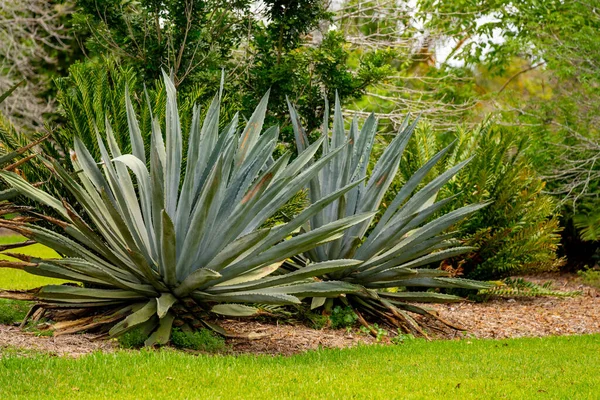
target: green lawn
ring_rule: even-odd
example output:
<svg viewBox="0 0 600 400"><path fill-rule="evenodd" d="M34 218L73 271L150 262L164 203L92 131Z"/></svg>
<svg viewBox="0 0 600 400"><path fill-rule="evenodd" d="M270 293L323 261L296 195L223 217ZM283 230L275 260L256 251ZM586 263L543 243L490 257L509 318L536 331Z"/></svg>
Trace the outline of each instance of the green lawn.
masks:
<svg viewBox="0 0 600 400"><path fill-rule="evenodd" d="M37 287L48 284L60 284L66 281L61 280L32 275L20 270L5 268L0 268L0 289L28 289ZM13 252L30 255L42 258L54 258L59 256L56 252L40 244L35 244L23 248L12 250ZM26 240L25 238L18 236L0 236L0 245L5 244L15 243ZM13 258L0 254L0 260L14 260Z"/></svg>
<svg viewBox="0 0 600 400"><path fill-rule="evenodd" d="M297 399L407 399L600 399L600 335L585 336L537 339L450 341L427 342L422 340L407 341L402 345L361 347L348 350L325 350L289 357L249 356L196 356L170 350L93 354L77 359L23 353L6 349L0 363L0 399L53 399L62 398L95 399L109 398L124 399L253 399L257 398L274 399L292 398Z"/></svg>

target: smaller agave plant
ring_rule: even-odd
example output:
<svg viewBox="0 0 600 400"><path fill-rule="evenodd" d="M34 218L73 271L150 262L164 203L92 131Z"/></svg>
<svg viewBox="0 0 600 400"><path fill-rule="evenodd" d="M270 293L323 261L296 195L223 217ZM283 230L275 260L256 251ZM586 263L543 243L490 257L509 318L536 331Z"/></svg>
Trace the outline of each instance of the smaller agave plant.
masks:
<svg viewBox="0 0 600 400"><path fill-rule="evenodd" d="M206 326L226 335L224 330L211 321L216 315L250 316L260 311L251 304L298 304L303 297L328 297L361 290L358 286L345 282L317 280L313 277L335 272L360 262L352 259L326 260L290 274L273 274L285 259L341 237L346 228L372 217L373 213L356 214L333 221L309 232L296 234L299 227L345 193L357 186L358 181L335 190L310 206L289 222L269 228L263 226L266 220L313 179L342 148L309 165L323 139L310 146L291 162L289 153L273 161L272 156L279 130L274 126L261 133L266 110L268 93L262 100L240 135L237 116L219 133L220 93L216 95L202 124L196 107L190 129L186 163L182 161L183 145L174 84L164 75L167 97L164 141L159 121L154 120L150 146L144 143L128 94L126 98L132 154L122 154L107 121L106 126L107 145L98 133L98 143L102 156L98 163L76 137L71 159L76 173L72 175L57 163L46 162L85 213L78 214L68 202L53 197L11 172L0 172L1 177L22 194L52 208L61 215L61 219L39 216L64 230L63 234L36 224L5 220L0 224L55 250L65 258L44 260L11 254L23 261L17 267L33 274L66 279L83 285L50 285L27 292L0 291L0 296L36 300L41 310L78 309L67 314L77 319L54 324L55 332L66 333L94 329L117 336L135 327L148 334L147 345L167 343L173 326L190 329Z"/></svg>
<svg viewBox="0 0 600 400"><path fill-rule="evenodd" d="M357 259L363 261L326 274L324 278L359 285L369 290L352 294L341 300L354 308L364 324L361 312L405 330L425 334L418 323L408 312L433 316L430 310L409 303L446 302L462 301L461 297L430 291L413 291L408 288L456 288L481 289L490 287L486 283L451 277L448 272L431 267L442 260L469 252L473 248L460 245L447 230L467 216L485 206L480 204L466 206L439 217L434 218L451 199L436 201L437 192L469 161L463 162L451 168L418 190L421 181L447 152L448 147L437 154L408 180L375 223L375 213L380 209L382 200L398 170L402 154L415 128L417 121L409 124L407 118L396 136L381 155L367 179L367 171L377 130L377 120L373 114L368 117L360 131L355 118L346 132L339 100L337 96L331 138L328 137L329 116L325 115L323 126L322 157L328 159L327 164L308 184L309 198L313 205L353 183L358 185L317 213L302 228L307 233L352 216L371 213L370 217L348 229L340 238L310 250L286 263L287 270L298 271L315 263L344 259ZM297 113L292 105L288 103L298 150L303 151L308 147L308 140ZM315 297L312 301L312 309L326 304L325 297Z"/></svg>

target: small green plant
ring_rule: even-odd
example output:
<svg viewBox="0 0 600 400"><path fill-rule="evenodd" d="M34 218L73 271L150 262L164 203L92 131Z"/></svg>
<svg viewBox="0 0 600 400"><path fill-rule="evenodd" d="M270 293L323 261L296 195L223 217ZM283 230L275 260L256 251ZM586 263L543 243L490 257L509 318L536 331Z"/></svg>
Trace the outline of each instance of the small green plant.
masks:
<svg viewBox="0 0 600 400"><path fill-rule="evenodd" d="M400 330L398 330L398 334L390 340L393 344L398 345L402 344L406 341L413 340L415 339L415 336L411 334L405 334Z"/></svg>
<svg viewBox="0 0 600 400"><path fill-rule="evenodd" d="M586 266L583 270L578 271L577 273L583 282L588 285L593 286L600 289L600 269L590 268Z"/></svg>
<svg viewBox="0 0 600 400"><path fill-rule="evenodd" d="M212 331L203 328L197 331L189 332L185 332L177 328L172 331L171 343L176 347L179 348L196 350L208 352L218 352L225 349L225 341L222 337L215 335Z"/></svg>
<svg viewBox="0 0 600 400"><path fill-rule="evenodd" d="M375 336L377 342L379 342L386 336L388 336L388 331L381 327L376 323L375 324L366 326L362 325L360 328L360 330L363 334Z"/></svg>
<svg viewBox="0 0 600 400"><path fill-rule="evenodd" d="M388 335L388 331L378 325L376 322L373 326L376 332L376 341L379 342L386 336Z"/></svg>
<svg viewBox="0 0 600 400"><path fill-rule="evenodd" d="M131 330L118 337L118 342L121 347L129 349L143 347L144 343L148 337L148 334L141 328L135 328Z"/></svg>
<svg viewBox="0 0 600 400"><path fill-rule="evenodd" d="M308 322L311 327L317 330L320 330L327 326L329 322L329 320L328 316L313 312L308 311L310 312L306 312L303 316L307 322Z"/></svg>
<svg viewBox="0 0 600 400"><path fill-rule="evenodd" d="M330 317L331 325L333 329L339 329L344 328L351 327L355 325L358 319L358 317L351 307L345 307L337 306L333 308L332 313Z"/></svg>
<svg viewBox="0 0 600 400"><path fill-rule="evenodd" d="M329 325L329 316L315 311L310 309L306 304L302 304L294 307L296 312L285 314L278 314L288 320L292 320L300 322L305 325L314 329L320 330Z"/></svg>
<svg viewBox="0 0 600 400"><path fill-rule="evenodd" d="M23 319L27 313L31 303L26 302L11 300L0 299L0 324L10 325L23 320Z"/></svg>

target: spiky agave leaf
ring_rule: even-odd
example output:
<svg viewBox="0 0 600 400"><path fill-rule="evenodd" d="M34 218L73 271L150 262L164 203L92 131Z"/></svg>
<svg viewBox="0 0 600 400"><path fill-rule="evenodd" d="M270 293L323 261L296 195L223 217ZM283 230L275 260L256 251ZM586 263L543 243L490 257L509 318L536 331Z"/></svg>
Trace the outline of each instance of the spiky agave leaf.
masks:
<svg viewBox="0 0 600 400"><path fill-rule="evenodd" d="M287 264L289 270L295 271L312 262L352 258L363 261L327 274L324 278L358 284L370 290L369 295L362 293L348 297L354 306L367 313L384 318L405 328L407 324L419 331L419 326L404 311L428 313L422 308L409 305L405 302L440 302L459 301L459 297L434 293L405 291L407 287L448 288L486 288L488 284L449 277L445 271L428 267L444 259L468 252L471 248L462 246L445 232L456 223L486 205L480 204L466 206L437 218L432 218L450 199L436 201L437 193L468 161L459 164L446 171L418 190L420 183L449 149L444 149L423 166L401 189L373 227L374 215L380 209L382 200L398 170L402 154L415 128L417 121L409 123L408 117L377 162L367 180L367 170L377 130L377 121L373 114L366 119L360 130L355 118L346 132L339 100L337 95L331 137L326 136L322 143L322 155L328 159L327 165L310 182L308 187L309 197L313 204L348 185L357 184L354 188L335 200L311 218L303 227L306 233L354 215L372 213L370 217L348 229L337 239L305 252L304 256L309 262L298 262L298 258ZM294 107L288 103L298 150L306 148L308 141ZM324 299L313 299L312 307L324 305ZM400 292L392 293L383 289L402 288ZM326 115L323 125L326 134L329 121Z"/></svg>
<svg viewBox="0 0 600 400"><path fill-rule="evenodd" d="M196 108L191 126L186 167L182 162L182 132L178 115L175 88L169 77L164 75L167 98L164 139L159 121L154 120L150 157L146 163L142 136L131 107L127 107L133 154L122 154L107 121L106 140L97 134L101 160L94 160L85 146L76 137L71 161L78 176L72 176L57 163L47 163L84 210L86 215L78 215L70 205L34 187L13 173L4 172L0 175L19 192L52 208L63 217L61 221L46 218L62 227L65 234L59 234L38 225L9 222L3 223L65 256L61 259L49 260L30 259L20 267L31 273L82 282L85 287L47 285L33 294L46 307L96 308L109 311L105 320L114 323L117 314L121 320L109 330L115 336L139 325L150 335L147 344L167 342L172 324L206 325L218 329L207 321L211 314L246 316L258 310L239 303L293 304L308 296L337 296L362 289L347 282L324 282L313 279L324 271L334 272L359 262L351 259L320 263L296 275L267 277L287 258L341 237L346 229L371 217L373 213L360 213L334 221L304 234L292 235L298 228L340 196L356 187L360 181L341 187L325 199L312 205L289 222L269 229L262 229L264 222L313 179L337 152L333 152L308 166L321 141L314 144L291 163L289 153L274 161L271 156L277 142L278 130L275 126L262 132L268 96L264 97L239 136L237 117L219 133L219 94L215 98L203 122Z"/></svg>

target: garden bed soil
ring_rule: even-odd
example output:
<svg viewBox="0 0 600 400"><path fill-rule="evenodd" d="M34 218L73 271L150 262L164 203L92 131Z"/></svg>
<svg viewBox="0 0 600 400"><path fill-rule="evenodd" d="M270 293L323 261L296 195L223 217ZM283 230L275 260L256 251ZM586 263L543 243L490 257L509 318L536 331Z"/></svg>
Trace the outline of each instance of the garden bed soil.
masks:
<svg viewBox="0 0 600 400"><path fill-rule="evenodd" d="M465 327L466 333L447 329L431 330L433 339L448 339L469 337L482 338L507 338L600 333L600 291L582 284L576 275L547 275L540 277L524 277L531 282L542 283L551 280L555 289L566 291L582 291L581 295L575 297L497 298L484 303L468 302L433 306L438 312L440 317L454 324ZM251 336L253 339L241 338L227 339L229 352L234 354L247 353L256 354L289 355L319 348L345 348L363 344L378 343L376 339L356 329L352 331L327 329L317 330L301 325L282 324L254 321L225 320L220 322L226 330L241 336ZM77 356L96 351L115 351L118 347L116 340L104 340L88 334L68 335L54 337L42 336L11 326L0 325L0 350L5 347L47 352L51 354ZM380 343L390 343L391 334L381 339ZM444 328L430 320L425 322Z"/></svg>

